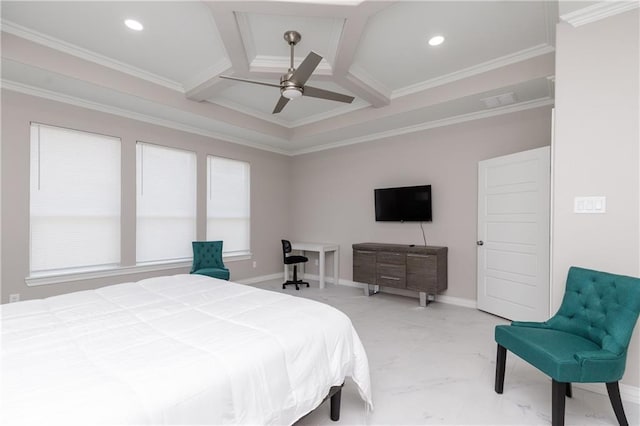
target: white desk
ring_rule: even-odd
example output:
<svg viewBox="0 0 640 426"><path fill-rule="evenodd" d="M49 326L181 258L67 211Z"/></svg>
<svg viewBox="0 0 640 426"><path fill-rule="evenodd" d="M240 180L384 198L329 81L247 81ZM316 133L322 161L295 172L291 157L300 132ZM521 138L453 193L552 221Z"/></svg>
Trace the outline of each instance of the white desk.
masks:
<svg viewBox="0 0 640 426"><path fill-rule="evenodd" d="M338 284L339 274L339 245L330 243L297 242L292 242L291 245L293 250L298 250L303 252L317 252L319 255L319 288L323 289L325 286L325 253L329 252L333 252L333 274L334 284ZM284 274L285 282L288 278L288 265L285 265L284 270Z"/></svg>

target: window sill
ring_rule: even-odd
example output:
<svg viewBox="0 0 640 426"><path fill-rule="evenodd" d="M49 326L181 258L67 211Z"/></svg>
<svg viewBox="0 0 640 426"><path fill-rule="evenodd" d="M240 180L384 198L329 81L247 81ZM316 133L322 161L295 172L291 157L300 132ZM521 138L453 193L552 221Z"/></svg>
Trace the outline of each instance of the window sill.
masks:
<svg viewBox="0 0 640 426"><path fill-rule="evenodd" d="M252 259L252 254L251 252L247 252L245 253L241 253L230 255L223 255L223 261L226 262L232 262L237 261L248 260Z"/></svg>
<svg viewBox="0 0 640 426"><path fill-rule="evenodd" d="M127 275L176 269L181 268L190 268L192 265L192 259L169 262L153 262L143 263L132 266L118 266L101 269L81 270L43 274L35 274L25 278L25 283L29 286L36 286L62 283L92 279L103 278ZM249 252L246 253L223 256L223 262L232 262L246 260L250 260L253 255Z"/></svg>
<svg viewBox="0 0 640 426"><path fill-rule="evenodd" d="M77 281L126 275L182 268L190 268L192 264L192 260L184 261L156 263L139 264L134 266L119 266L107 269L66 272L61 272L53 274L41 275L34 275L25 278L25 283L29 286L36 286L54 284Z"/></svg>

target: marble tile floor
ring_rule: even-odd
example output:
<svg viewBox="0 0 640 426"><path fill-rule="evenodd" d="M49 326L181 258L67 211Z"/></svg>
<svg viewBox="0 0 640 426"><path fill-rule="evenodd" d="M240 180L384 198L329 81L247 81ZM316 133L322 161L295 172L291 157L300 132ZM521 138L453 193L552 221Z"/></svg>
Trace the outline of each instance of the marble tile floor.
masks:
<svg viewBox="0 0 640 426"><path fill-rule="evenodd" d="M316 282L310 280L311 286L297 291L292 286L283 291L279 279L253 284L258 287L316 300L331 305L347 314L351 319L363 343L369 359L374 405L373 412L367 412L352 382L347 380L343 389L340 421L336 423L329 419L329 401L298 422L296 426L330 425L549 425L551 421L551 382L546 376L512 354L508 354L504 394L498 395L494 391L496 345L493 338L494 326L508 321L477 310L440 303L432 303L426 308L420 307L417 299L381 293L370 297L364 296L361 289L329 284L321 291ZM573 387L574 398L567 399L565 424L585 426L598 425L618 425L607 396ZM622 401L630 425L640 425L640 404Z"/></svg>

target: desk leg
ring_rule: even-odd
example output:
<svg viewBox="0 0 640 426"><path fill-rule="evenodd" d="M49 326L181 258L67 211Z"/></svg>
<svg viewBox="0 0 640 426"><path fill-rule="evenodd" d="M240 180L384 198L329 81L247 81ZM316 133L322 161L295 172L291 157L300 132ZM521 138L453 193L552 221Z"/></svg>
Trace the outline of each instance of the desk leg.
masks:
<svg viewBox="0 0 640 426"><path fill-rule="evenodd" d="M338 285L339 281L339 249L336 249L333 253L334 270L333 274L334 280L334 285Z"/></svg>
<svg viewBox="0 0 640 426"><path fill-rule="evenodd" d="M324 290L325 286L325 252L320 250L319 255L319 288Z"/></svg>
<svg viewBox="0 0 640 426"><path fill-rule="evenodd" d="M289 273L288 269L288 265L286 263L284 266L284 282L288 281Z"/></svg>

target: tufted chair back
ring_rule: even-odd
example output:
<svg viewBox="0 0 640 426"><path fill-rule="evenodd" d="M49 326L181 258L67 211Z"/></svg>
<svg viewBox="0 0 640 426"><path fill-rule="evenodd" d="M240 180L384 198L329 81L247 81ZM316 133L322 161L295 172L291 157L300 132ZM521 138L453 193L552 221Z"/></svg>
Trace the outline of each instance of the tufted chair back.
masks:
<svg viewBox="0 0 640 426"><path fill-rule="evenodd" d="M605 383L615 415L620 425L628 425L619 390L619 381L623 376L626 364L627 350L640 310L640 278L619 275L576 267L570 267L563 300L557 314L545 322L524 322L514 321L509 325L497 325L495 329L497 348L495 390L499 394L503 393L507 351L511 352L552 378L552 426L564 426L565 396L572 396L571 383Z"/></svg>
<svg viewBox="0 0 640 426"><path fill-rule="evenodd" d="M603 349L618 355L625 354L631 338L633 329L640 312L640 284L638 279L630 277L575 267L571 267L568 274L565 293L562 303L556 315L546 322L549 328L574 334L588 339L599 345Z"/></svg>
<svg viewBox="0 0 640 426"><path fill-rule="evenodd" d="M224 264L222 258L223 241L192 241L193 253L193 264L191 272L206 268L224 268Z"/></svg>

